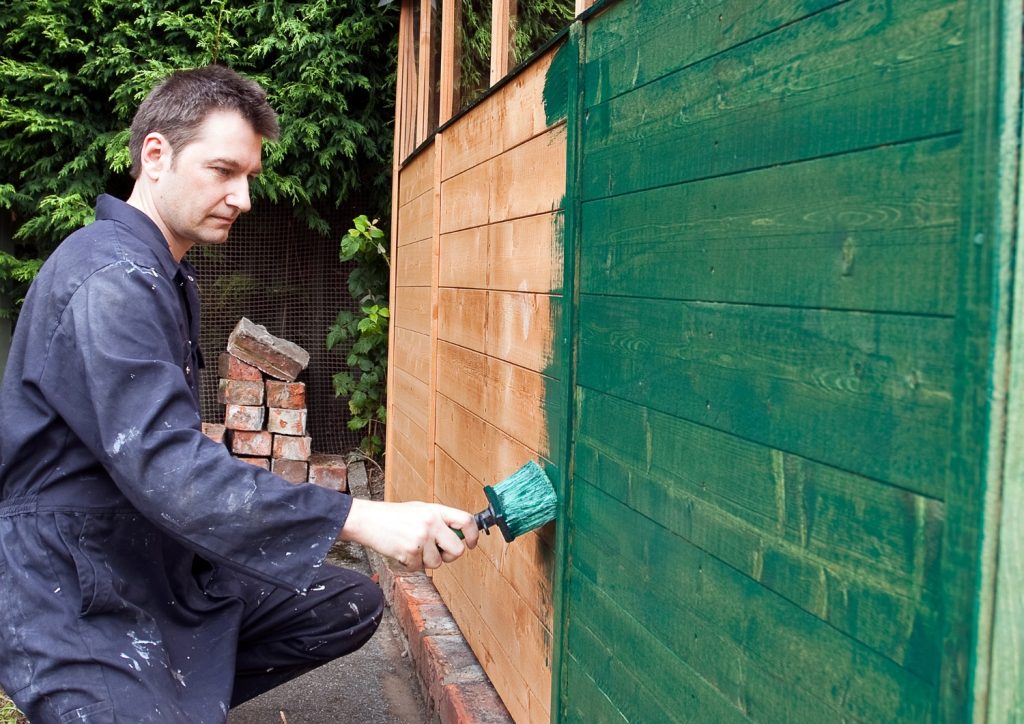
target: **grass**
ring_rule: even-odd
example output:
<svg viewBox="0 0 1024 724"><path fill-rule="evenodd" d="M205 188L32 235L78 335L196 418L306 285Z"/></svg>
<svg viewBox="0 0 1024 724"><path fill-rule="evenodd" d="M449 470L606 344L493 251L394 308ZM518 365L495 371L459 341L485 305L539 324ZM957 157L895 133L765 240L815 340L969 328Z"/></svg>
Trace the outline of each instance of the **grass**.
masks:
<svg viewBox="0 0 1024 724"><path fill-rule="evenodd" d="M29 724L27 719L15 706L2 690L0 692L0 724Z"/></svg>

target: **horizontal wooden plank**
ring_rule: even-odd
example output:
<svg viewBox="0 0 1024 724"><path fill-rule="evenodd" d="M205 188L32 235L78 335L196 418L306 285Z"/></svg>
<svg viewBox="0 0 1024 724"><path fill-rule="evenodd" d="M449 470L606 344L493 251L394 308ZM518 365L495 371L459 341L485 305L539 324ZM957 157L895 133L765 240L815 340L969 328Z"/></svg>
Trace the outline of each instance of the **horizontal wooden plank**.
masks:
<svg viewBox="0 0 1024 724"><path fill-rule="evenodd" d="M430 390L427 384L401 369L393 369L393 388L391 404L392 408L399 408L409 417L411 421L425 431L428 430L428 422L430 402Z"/></svg>
<svg viewBox="0 0 1024 724"><path fill-rule="evenodd" d="M499 92L495 111L496 131L500 138L503 150L509 150L547 131L549 127L548 111L545 93L549 71L557 48L551 48L544 55L534 59L531 63L509 79Z"/></svg>
<svg viewBox="0 0 1024 724"><path fill-rule="evenodd" d="M711 654L700 661L695 658L695 645L687 646L686 660L708 681L732 698L758 695L758 688L729 680L729 658L740 656L743 681L772 677L796 700L811 700L812 706L792 720L930 721L934 718L935 682L926 682L704 552L590 486L577 475L573 498L574 541L573 560L575 567L631 617L644 622L654 636L681 645L694 635ZM787 720L784 713L769 710L762 717L767 720Z"/></svg>
<svg viewBox="0 0 1024 724"><path fill-rule="evenodd" d="M407 464L417 471L421 480L426 481L429 476L429 459L431 448L426 430L414 421L412 417L397 405L391 405L389 409L388 424L393 436L390 450L395 450L401 453Z"/></svg>
<svg viewBox="0 0 1024 724"><path fill-rule="evenodd" d="M407 460L399 450L389 451L389 459L386 473L389 477L386 484L386 499L395 502L400 502L422 500L428 500L432 497L430 487L425 477L426 471L417 468Z"/></svg>
<svg viewBox="0 0 1024 724"><path fill-rule="evenodd" d="M566 639L569 652L629 721L644 722L692 721L697 722L748 722L749 702L739 695L736 701L727 701L725 693L695 671L690 662L719 658L718 665L730 669L733 679L742 679L741 658L729 656L727 651L717 647L713 636L705 638L702 631L697 641L667 640L653 634L582 575L571 575L567 593L571 612ZM791 694L777 686L777 698L784 701ZM787 720L778 709L773 717L777 721ZM638 652L634 657L623 652Z"/></svg>
<svg viewBox="0 0 1024 724"><path fill-rule="evenodd" d="M488 277L491 270L488 263L488 254L490 226L478 226L454 232L442 234L440 238L439 263L439 285L443 287L457 287L477 289L485 289L489 286Z"/></svg>
<svg viewBox="0 0 1024 724"><path fill-rule="evenodd" d="M954 311L960 200L959 135L935 140L898 145L594 201L583 206L580 281L581 292L695 300L952 315Z"/></svg>
<svg viewBox="0 0 1024 724"><path fill-rule="evenodd" d="M565 195L566 179L567 133L564 125L560 125L528 141L505 152L495 160L494 175L491 180L489 202L489 221L493 223L552 211L562 207Z"/></svg>
<svg viewBox="0 0 1024 724"><path fill-rule="evenodd" d="M503 150L502 137L496 126L497 99L492 95L472 108L443 132L443 145L441 177L444 182L500 154Z"/></svg>
<svg viewBox="0 0 1024 724"><path fill-rule="evenodd" d="M401 328L429 335L432 315L431 292L430 287L416 287L396 286L395 291L395 299L391 308L391 317L395 326Z"/></svg>
<svg viewBox="0 0 1024 724"><path fill-rule="evenodd" d="M403 206L431 190L434 183L435 161L436 144L431 144L412 159L400 169L398 206Z"/></svg>
<svg viewBox="0 0 1024 724"><path fill-rule="evenodd" d="M561 317L561 298L544 294L505 292L489 292L487 296L487 316L485 350L490 355L538 372L548 372L553 376L560 373L561 367L558 360L559 349L554 343L554 335Z"/></svg>
<svg viewBox="0 0 1024 724"><path fill-rule="evenodd" d="M438 393L445 395L544 457L553 460L561 459L559 452L551 448L551 441L558 443L564 420L561 385L539 373L442 341L438 343L437 360L438 369L436 388Z"/></svg>
<svg viewBox="0 0 1024 724"><path fill-rule="evenodd" d="M630 0L613 4L599 21L589 25L586 46L585 95L587 106L606 100L790 24L835 4L841 0L760 0L754 7L750 3L725 0ZM684 35L687 42L679 42Z"/></svg>
<svg viewBox="0 0 1024 724"><path fill-rule="evenodd" d="M772 447L940 499L945 495L951 421L953 321L938 318L588 296L581 299L579 384Z"/></svg>
<svg viewBox="0 0 1024 724"><path fill-rule="evenodd" d="M432 274L433 249L431 239L424 240L403 245L397 248L394 261L396 285L401 286L417 286L430 287Z"/></svg>
<svg viewBox="0 0 1024 724"><path fill-rule="evenodd" d="M939 662L941 577L939 567L944 510L940 503L775 451L606 396L581 389L578 439L575 458L577 474L591 481L604 492L826 622L928 680L934 680ZM753 514L739 500L748 492L763 511ZM775 515L770 514L768 497L775 497Z"/></svg>
<svg viewBox="0 0 1024 724"><path fill-rule="evenodd" d="M489 229L489 242L486 268L488 272L488 287L497 290L546 293L561 291L564 268L563 215L560 210L516 219L491 225Z"/></svg>
<svg viewBox="0 0 1024 724"><path fill-rule="evenodd" d="M438 338L471 349L483 352L486 344L488 305L486 291L442 288L438 292Z"/></svg>
<svg viewBox="0 0 1024 724"><path fill-rule="evenodd" d="M581 662L569 655L566 659L568 663L564 668L564 689L572 693L563 697L560 703L563 708L561 720L577 722L601 722L605 724L619 723L628 724L629 720L617 709L592 678L585 674Z"/></svg>
<svg viewBox="0 0 1024 724"><path fill-rule="evenodd" d="M898 4L846 2L606 102L588 109L583 134L582 198L591 199L908 140L957 132L962 127L963 3L910 0Z"/></svg>
<svg viewBox="0 0 1024 724"><path fill-rule="evenodd" d="M418 332L396 327L393 354L390 364L409 373L416 378L427 384L431 384L431 346L429 336Z"/></svg>
<svg viewBox="0 0 1024 724"><path fill-rule="evenodd" d="M487 224L489 220L489 200L495 172L496 160L490 160L472 167L461 173L442 182L441 186L440 215L440 233L444 234Z"/></svg>
<svg viewBox="0 0 1024 724"><path fill-rule="evenodd" d="M398 216L397 242L399 247L420 241L432 238L433 232L433 217L435 202L434 193L428 192L413 199L406 205L399 207Z"/></svg>

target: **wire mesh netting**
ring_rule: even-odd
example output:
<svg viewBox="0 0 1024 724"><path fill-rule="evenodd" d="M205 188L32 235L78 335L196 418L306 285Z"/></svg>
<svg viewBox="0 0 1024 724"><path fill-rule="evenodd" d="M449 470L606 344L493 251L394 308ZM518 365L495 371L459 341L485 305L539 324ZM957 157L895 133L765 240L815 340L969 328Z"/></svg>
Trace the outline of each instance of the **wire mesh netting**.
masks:
<svg viewBox="0 0 1024 724"><path fill-rule="evenodd" d="M310 354L310 363L297 379L306 384L307 425L314 452L340 454L358 447L362 432L348 430L347 399L335 397L331 376L344 369L348 348L337 345L329 352L324 344L329 328L340 310L357 311L357 305L347 292L347 275L351 268L338 260L340 238L352 220L342 211L329 220L333 232L326 237L312 231L294 217L289 207L257 205L236 223L226 244L193 248L188 258L197 269L202 301L201 344L206 363L201 385L201 408L204 422L223 422L224 408L217 401L218 381L217 358L226 348L228 337L242 316L266 328L271 334L299 345Z"/></svg>

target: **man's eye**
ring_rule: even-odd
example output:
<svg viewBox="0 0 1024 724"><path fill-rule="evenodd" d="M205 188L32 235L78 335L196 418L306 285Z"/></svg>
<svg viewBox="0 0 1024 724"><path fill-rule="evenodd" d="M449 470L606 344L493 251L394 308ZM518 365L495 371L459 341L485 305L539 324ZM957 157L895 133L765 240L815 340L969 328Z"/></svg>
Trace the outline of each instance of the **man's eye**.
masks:
<svg viewBox="0 0 1024 724"><path fill-rule="evenodd" d="M224 167L214 167L214 171L220 175L226 177L230 175L230 170Z"/></svg>

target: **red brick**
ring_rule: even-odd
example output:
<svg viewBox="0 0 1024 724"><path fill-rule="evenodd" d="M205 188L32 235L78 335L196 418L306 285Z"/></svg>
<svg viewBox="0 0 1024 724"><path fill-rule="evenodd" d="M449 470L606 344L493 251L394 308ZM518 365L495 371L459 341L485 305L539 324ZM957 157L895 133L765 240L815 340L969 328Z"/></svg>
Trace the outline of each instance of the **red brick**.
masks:
<svg viewBox="0 0 1024 724"><path fill-rule="evenodd" d="M311 455L311 438L307 436L301 436L283 435L275 434L273 437L273 457L282 459L308 461Z"/></svg>
<svg viewBox="0 0 1024 724"><path fill-rule="evenodd" d="M239 456L238 459L249 464L269 470L270 468L270 460L262 457L245 457Z"/></svg>
<svg viewBox="0 0 1024 724"><path fill-rule="evenodd" d="M253 431L233 430L231 436L231 450L233 454L240 456L250 456L269 457L272 453L272 433L265 431Z"/></svg>
<svg viewBox="0 0 1024 724"><path fill-rule="evenodd" d="M259 369L242 361L233 355L223 351L219 356L218 361L218 369L219 377L233 380L262 381L263 376Z"/></svg>
<svg viewBox="0 0 1024 724"><path fill-rule="evenodd" d="M267 421L267 429L274 433L289 435L304 435L306 431L307 413L305 409L297 410L274 408L268 408Z"/></svg>
<svg viewBox="0 0 1024 724"><path fill-rule="evenodd" d="M297 382L285 382L267 379L265 383L266 389L266 403L268 407L290 409L301 409L306 407L305 400L305 383Z"/></svg>
<svg viewBox="0 0 1024 724"><path fill-rule="evenodd" d="M309 462L309 473L308 478L310 482L335 491L344 492L348 490L347 479L347 463L343 455L335 455L317 454L311 456Z"/></svg>
<svg viewBox="0 0 1024 724"><path fill-rule="evenodd" d="M265 328L243 317L228 337L227 351L247 363L256 367L272 377L290 382L294 381L296 377L309 364L309 353L294 343L271 335Z"/></svg>
<svg viewBox="0 0 1024 724"><path fill-rule="evenodd" d="M225 425L228 429L237 430L244 430L255 431L262 430L265 416L266 408L259 406L246 406L229 404L225 406Z"/></svg>
<svg viewBox="0 0 1024 724"><path fill-rule="evenodd" d="M445 724L510 724L514 721L490 682L480 681L470 681L449 684L443 687L437 707L439 720Z"/></svg>
<svg viewBox="0 0 1024 724"><path fill-rule="evenodd" d="M274 458L271 464L271 471L288 481L294 483L302 483L306 482L308 473L308 467L307 463L299 460L281 459Z"/></svg>
<svg viewBox="0 0 1024 724"><path fill-rule="evenodd" d="M226 429L224 425L220 424L203 422L201 425L202 433L215 442L222 444L225 442L225 435Z"/></svg>
<svg viewBox="0 0 1024 724"><path fill-rule="evenodd" d="M253 406L263 405L264 387L262 382L221 378L219 382L218 393L218 403L223 404L232 404Z"/></svg>

